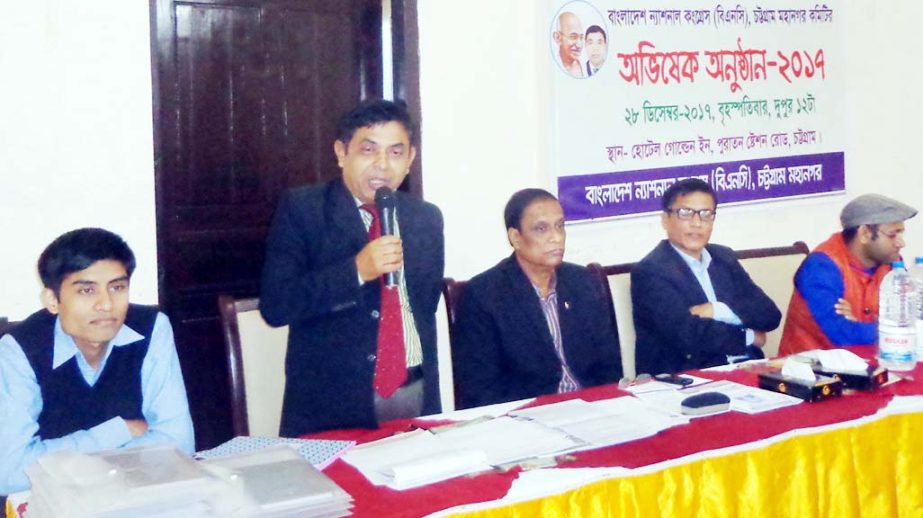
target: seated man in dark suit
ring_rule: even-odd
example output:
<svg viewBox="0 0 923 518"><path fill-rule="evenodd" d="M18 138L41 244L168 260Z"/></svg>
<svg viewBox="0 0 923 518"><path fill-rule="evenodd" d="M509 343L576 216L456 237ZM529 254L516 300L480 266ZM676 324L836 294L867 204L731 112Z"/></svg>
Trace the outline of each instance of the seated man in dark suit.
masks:
<svg viewBox="0 0 923 518"><path fill-rule="evenodd" d="M384 187L396 190L408 174L415 155L414 126L404 104L372 99L362 103L341 119L333 149L343 175L326 183L293 189L281 200L269 233L261 290L260 311L267 322L275 326L290 325L286 358L286 380L281 421L281 435L295 436L333 428L376 427L382 421L440 411L436 342L435 317L443 274L444 246L442 215L436 206L400 192L394 192L395 212L394 235L382 234L375 192ZM382 281L386 273L396 274L395 286L387 285Z"/></svg>
<svg viewBox="0 0 923 518"><path fill-rule="evenodd" d="M631 290L636 340L637 372L653 374L714 366L750 357L761 358L767 332L777 328L781 319L780 312L773 302L750 278L730 248L709 243L716 214L717 199L714 190L705 182L695 177L676 182L664 193L662 223L668 237L631 270Z"/></svg>
<svg viewBox="0 0 923 518"><path fill-rule="evenodd" d="M563 262L565 234L563 208L552 194L540 189L527 189L515 193L507 203L504 215L509 241L515 250L512 255L469 281L462 294L457 314L457 343L453 343L453 362L458 403L462 408L509 401L551 393L565 392L615 381L622 377L619 343L602 286L585 267Z"/></svg>
<svg viewBox="0 0 923 518"><path fill-rule="evenodd" d="M136 262L130 247L117 235L99 228L84 228L63 234L47 247L37 263L44 288L40 294L45 309L33 314L0 339L0 495L30 487L24 470L46 454L63 450L84 452L168 442L191 454L194 449L193 428L169 319L154 308L129 304L129 281Z"/></svg>

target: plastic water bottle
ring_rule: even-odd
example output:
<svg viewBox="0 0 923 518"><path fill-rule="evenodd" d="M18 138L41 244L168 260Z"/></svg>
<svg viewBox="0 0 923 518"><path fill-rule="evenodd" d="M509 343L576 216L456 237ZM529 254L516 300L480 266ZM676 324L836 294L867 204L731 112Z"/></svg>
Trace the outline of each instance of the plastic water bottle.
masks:
<svg viewBox="0 0 923 518"><path fill-rule="evenodd" d="M917 362L923 361L923 257L918 256L915 260L915 265L909 271L911 278L915 281L917 296L917 300L919 309L916 314L916 358Z"/></svg>
<svg viewBox="0 0 923 518"><path fill-rule="evenodd" d="M916 285L906 270L902 261L894 261L892 265L892 271L885 276L880 287L879 300L879 359L882 366L894 371L905 371L915 368L916 338L916 321L919 314L919 306Z"/></svg>

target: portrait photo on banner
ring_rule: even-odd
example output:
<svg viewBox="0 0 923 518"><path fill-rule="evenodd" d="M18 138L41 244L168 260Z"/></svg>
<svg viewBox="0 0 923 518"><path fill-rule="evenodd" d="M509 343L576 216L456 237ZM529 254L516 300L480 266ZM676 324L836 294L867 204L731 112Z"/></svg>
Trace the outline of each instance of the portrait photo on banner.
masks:
<svg viewBox="0 0 923 518"><path fill-rule="evenodd" d="M608 55L609 33L607 20L600 11L588 2L581 0L572 0L559 8L552 20L549 39L551 56L557 65L558 71L566 77L578 79L590 78L598 73L604 66Z"/></svg>

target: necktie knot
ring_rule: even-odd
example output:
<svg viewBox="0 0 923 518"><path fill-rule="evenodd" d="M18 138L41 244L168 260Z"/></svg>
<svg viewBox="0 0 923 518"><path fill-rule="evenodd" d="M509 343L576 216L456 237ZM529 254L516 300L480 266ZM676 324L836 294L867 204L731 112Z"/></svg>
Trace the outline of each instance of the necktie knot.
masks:
<svg viewBox="0 0 923 518"><path fill-rule="evenodd" d="M376 204L366 203L360 206L360 208L364 210L373 216L373 218L377 218L378 216L378 212Z"/></svg>
<svg viewBox="0 0 923 518"><path fill-rule="evenodd" d="M373 217L368 229L369 239L374 240L381 236L381 231L379 214L377 206L374 204L364 204L359 207L368 213Z"/></svg>

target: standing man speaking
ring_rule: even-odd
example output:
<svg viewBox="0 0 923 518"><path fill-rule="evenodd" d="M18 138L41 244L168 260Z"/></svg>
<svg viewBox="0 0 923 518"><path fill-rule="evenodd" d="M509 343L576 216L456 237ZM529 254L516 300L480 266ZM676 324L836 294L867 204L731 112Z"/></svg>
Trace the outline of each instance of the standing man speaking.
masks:
<svg viewBox="0 0 923 518"><path fill-rule="evenodd" d="M260 300L261 314L271 326L290 325L286 367L286 382L280 431L282 436L295 436L328 429L350 427L374 427L382 421L439 412L435 318L444 266L443 217L436 206L394 191L394 225L381 224L375 193L382 189L396 190L408 174L416 153L413 141L414 125L404 104L378 100L363 102L341 119L333 149L343 176L327 183L293 189L281 201L269 233ZM383 278L395 279L391 286Z"/></svg>

